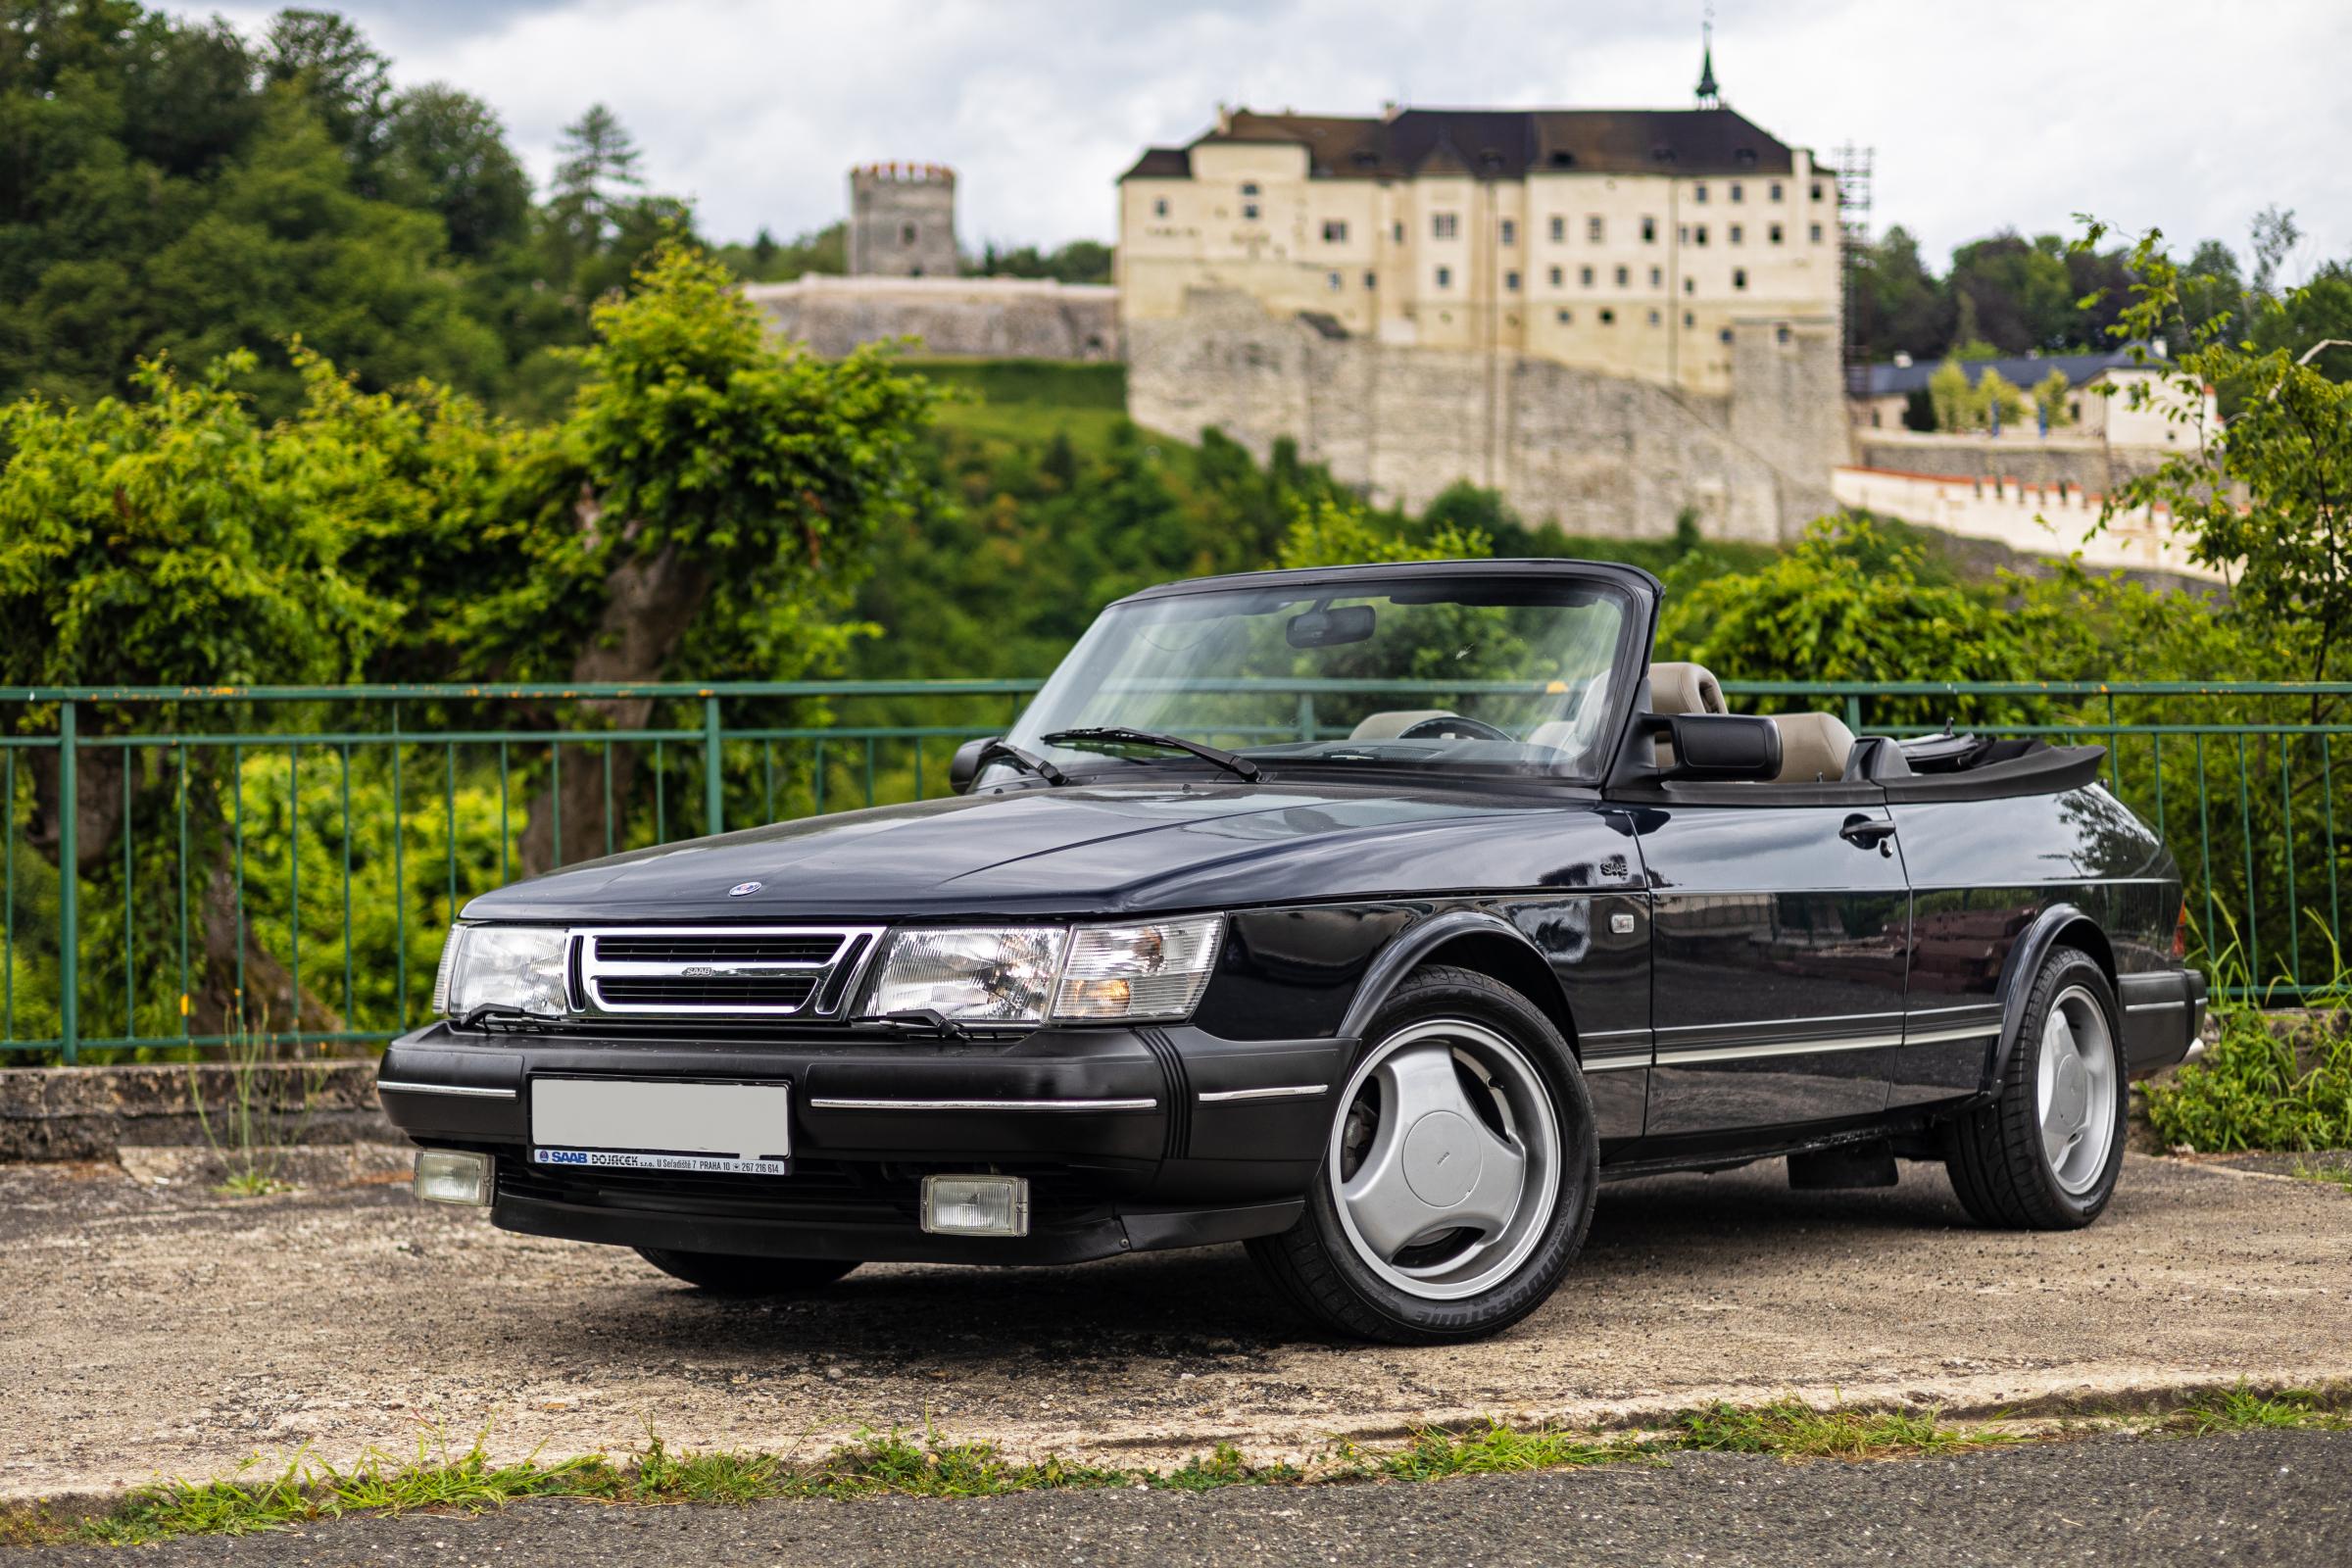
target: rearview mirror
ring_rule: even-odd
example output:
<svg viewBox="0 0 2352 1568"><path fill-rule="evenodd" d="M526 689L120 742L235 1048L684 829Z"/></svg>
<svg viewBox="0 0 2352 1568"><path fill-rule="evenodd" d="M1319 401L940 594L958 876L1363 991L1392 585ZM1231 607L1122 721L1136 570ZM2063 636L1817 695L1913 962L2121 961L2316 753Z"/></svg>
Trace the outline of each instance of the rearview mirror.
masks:
<svg viewBox="0 0 2352 1568"><path fill-rule="evenodd" d="M968 790L980 769L985 751L1002 737L988 736L967 741L956 749L951 760L949 777L951 788L958 794Z"/></svg>
<svg viewBox="0 0 2352 1568"><path fill-rule="evenodd" d="M1664 777L1677 779L1770 781L1780 773L1783 758L1780 730L1769 718L1745 715L1695 714L1646 715L1645 721L1671 745L1673 761L1662 769Z"/></svg>

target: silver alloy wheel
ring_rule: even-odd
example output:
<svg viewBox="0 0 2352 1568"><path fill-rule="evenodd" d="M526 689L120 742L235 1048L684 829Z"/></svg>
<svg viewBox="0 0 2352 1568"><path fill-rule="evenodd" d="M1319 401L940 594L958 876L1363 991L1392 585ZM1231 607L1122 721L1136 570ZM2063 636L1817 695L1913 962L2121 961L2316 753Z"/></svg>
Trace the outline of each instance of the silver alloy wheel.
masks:
<svg viewBox="0 0 2352 1568"><path fill-rule="evenodd" d="M1487 1025L1456 1019L1419 1021L1383 1040L1358 1066L1342 1098L1329 1151L1330 1178L1341 1225L1358 1257L1386 1282L1417 1298L1448 1300L1476 1295L1511 1275L1539 1244L1553 1211L1561 1160L1556 1117L1544 1077L1517 1046Z"/></svg>
<svg viewBox="0 0 2352 1568"><path fill-rule="evenodd" d="M2081 1198L2095 1188L2105 1168L2114 1137L2119 1076L2110 1028L2103 1008L2087 989L2073 986L2055 997L2046 1014L2037 1065L2035 1108L2046 1161L2059 1187L2071 1196Z"/></svg>

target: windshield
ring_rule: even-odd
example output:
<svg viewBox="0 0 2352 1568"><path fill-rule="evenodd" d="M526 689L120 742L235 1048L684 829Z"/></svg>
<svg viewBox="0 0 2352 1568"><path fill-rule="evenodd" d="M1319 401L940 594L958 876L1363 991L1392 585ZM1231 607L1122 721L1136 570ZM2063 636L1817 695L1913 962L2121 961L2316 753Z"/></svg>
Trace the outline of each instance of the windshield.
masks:
<svg viewBox="0 0 2352 1568"><path fill-rule="evenodd" d="M1397 767L1544 773L1591 781L1603 772L1622 697L1618 672L1636 662L1627 645L1636 611L1627 593L1612 584L1558 575L1464 575L1241 587L1135 601L1106 610L1063 662L1005 739L1070 772L1203 766L1200 757L1132 736L1073 735L1086 729L1139 731L1228 751L1263 769Z"/></svg>

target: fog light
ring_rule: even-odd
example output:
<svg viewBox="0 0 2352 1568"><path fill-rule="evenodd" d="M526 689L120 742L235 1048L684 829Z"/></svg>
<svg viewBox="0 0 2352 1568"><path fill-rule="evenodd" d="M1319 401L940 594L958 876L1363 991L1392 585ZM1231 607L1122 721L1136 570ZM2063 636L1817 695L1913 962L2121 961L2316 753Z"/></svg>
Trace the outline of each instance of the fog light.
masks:
<svg viewBox="0 0 2352 1568"><path fill-rule="evenodd" d="M414 1194L420 1200L463 1205L483 1206L491 1203L493 1192L493 1156L461 1151L427 1150L418 1152L415 1163Z"/></svg>
<svg viewBox="0 0 2352 1568"><path fill-rule="evenodd" d="M1029 1213L1028 1182L1025 1178L999 1176L932 1176L922 1179L922 1229L933 1234L1023 1237L1028 1233Z"/></svg>

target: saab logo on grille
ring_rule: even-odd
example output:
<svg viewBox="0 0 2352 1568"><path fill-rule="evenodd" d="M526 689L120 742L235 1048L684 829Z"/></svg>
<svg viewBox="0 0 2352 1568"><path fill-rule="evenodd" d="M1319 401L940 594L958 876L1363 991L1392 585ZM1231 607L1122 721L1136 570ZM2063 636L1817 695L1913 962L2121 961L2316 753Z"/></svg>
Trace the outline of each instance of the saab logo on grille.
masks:
<svg viewBox="0 0 2352 1568"><path fill-rule="evenodd" d="M741 977L756 977L780 974L790 971L774 966L726 965L688 965L679 970L680 977L699 980Z"/></svg>
<svg viewBox="0 0 2352 1568"><path fill-rule="evenodd" d="M727 896L734 898L746 897L761 890L763 883L756 880L739 883L727 890Z"/></svg>

